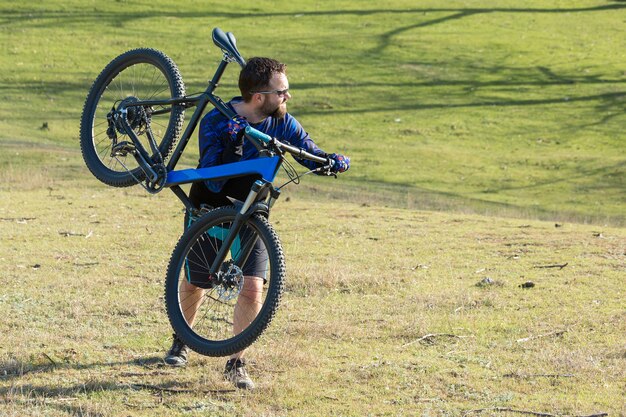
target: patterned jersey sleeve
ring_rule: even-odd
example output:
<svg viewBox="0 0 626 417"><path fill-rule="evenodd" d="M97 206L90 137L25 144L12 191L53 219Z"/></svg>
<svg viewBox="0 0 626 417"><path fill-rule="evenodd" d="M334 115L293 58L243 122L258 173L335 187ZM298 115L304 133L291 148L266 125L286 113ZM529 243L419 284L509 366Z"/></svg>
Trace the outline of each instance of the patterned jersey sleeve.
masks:
<svg viewBox="0 0 626 417"><path fill-rule="evenodd" d="M227 127L227 121L218 114L210 112L200 121L199 138L200 154L199 167L203 168L215 166L221 164L221 160L224 149L224 142L221 137ZM220 192L226 180L214 181L206 180L205 182L208 189L213 192Z"/></svg>

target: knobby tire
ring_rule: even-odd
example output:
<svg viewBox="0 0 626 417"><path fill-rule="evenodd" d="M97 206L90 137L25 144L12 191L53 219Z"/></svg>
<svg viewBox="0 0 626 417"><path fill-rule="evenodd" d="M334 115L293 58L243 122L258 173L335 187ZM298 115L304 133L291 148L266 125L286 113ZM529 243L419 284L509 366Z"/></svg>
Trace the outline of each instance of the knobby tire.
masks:
<svg viewBox="0 0 626 417"><path fill-rule="evenodd" d="M132 96L139 100L176 98L185 96L185 86L176 64L165 54L157 50L144 48L129 51L119 56L109 63L95 80L87 96L82 113L80 131L80 145L84 161L94 176L105 184L118 187L125 187L137 184L137 180L142 181L145 176L132 155L126 155L122 161L111 156L112 143L106 132L108 126L106 116L113 106L118 106L120 101ZM151 125L157 141L157 145L163 159L170 154L182 130L184 115L183 105L171 106L171 112L153 117ZM118 132L118 141L131 141L126 134ZM143 139L143 144L148 153L152 152L147 140ZM158 159L158 155L153 155L153 159Z"/></svg>
<svg viewBox="0 0 626 417"><path fill-rule="evenodd" d="M206 356L227 356L247 348L265 331L276 313L284 287L285 273L285 264L283 251L277 235L265 217L258 213L251 216L237 237L241 237L238 248L245 246L246 239L258 239L259 245L265 248L267 255L267 271L258 313L239 334L233 336L232 319L235 309L232 305L235 300L225 301L224 288L217 287L203 290L193 289L202 293L202 303L198 309L193 326L189 324L183 312L183 306L186 293L182 290L187 284L182 281L199 283L196 271L203 270L202 277L207 276L211 258L206 261L201 260L209 250L217 251L217 247L211 249L211 245L222 240L215 239L216 230L228 230L228 225L233 222L238 210L233 207L222 207L213 210L199 219L183 234L172 255L166 276L165 291L166 310L173 329L179 338L194 351ZM234 242L225 261L235 257ZM195 271L190 276L190 269ZM246 267L242 269L245 276ZM242 291L239 296L244 296Z"/></svg>

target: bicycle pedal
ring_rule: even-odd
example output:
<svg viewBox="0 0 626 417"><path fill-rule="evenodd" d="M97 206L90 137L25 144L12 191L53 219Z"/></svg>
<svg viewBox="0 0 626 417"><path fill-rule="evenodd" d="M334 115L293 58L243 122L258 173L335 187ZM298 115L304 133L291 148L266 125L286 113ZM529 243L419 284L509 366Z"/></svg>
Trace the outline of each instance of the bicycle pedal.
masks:
<svg viewBox="0 0 626 417"><path fill-rule="evenodd" d="M129 153L133 155L136 149L135 145L130 142L126 141L124 141L119 143L112 147L111 154L113 156L125 156Z"/></svg>

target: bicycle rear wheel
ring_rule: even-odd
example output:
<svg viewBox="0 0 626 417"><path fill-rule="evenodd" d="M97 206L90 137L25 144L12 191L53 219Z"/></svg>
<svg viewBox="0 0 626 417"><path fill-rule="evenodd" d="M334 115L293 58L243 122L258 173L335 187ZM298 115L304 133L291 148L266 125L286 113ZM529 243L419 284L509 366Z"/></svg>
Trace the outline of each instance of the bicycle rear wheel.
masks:
<svg viewBox="0 0 626 417"><path fill-rule="evenodd" d="M185 344L198 353L209 356L227 356L247 348L262 334L272 320L278 307L284 286L285 268L283 251L277 236L265 217L258 214L253 215L243 227L232 244L217 276L209 276L209 270L215 255L220 249L226 236L233 224L237 211L234 207L221 207L210 212L195 223L183 234L174 251L168 269L165 287L165 297L167 313L175 333Z"/></svg>
<svg viewBox="0 0 626 417"><path fill-rule="evenodd" d="M121 103L142 100L157 100L181 97L185 95L184 83L177 67L171 59L161 52L153 49L135 49L122 54L109 63L96 79L89 92L85 102L81 119L80 136L81 150L86 164L94 176L107 185L122 187L133 185L146 177L131 154L112 156L113 141L110 137L112 133L116 134L118 143L132 141L118 124L111 125L106 116ZM182 129L185 107L178 105L168 108L172 111L158 112L167 109L161 106L152 108L136 107L129 107L127 119L148 153L152 153L146 134L148 128L152 131L159 151L163 160L169 155ZM159 155L153 155L153 159L158 159Z"/></svg>

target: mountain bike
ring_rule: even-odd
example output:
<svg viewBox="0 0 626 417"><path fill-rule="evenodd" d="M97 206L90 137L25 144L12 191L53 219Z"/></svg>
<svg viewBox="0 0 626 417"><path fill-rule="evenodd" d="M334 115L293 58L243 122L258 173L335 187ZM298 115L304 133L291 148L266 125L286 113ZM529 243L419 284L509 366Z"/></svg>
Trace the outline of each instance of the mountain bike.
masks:
<svg viewBox="0 0 626 417"><path fill-rule="evenodd" d="M207 105L211 104L227 117L233 120L236 115L214 92L225 69L232 62L244 67L245 61L237 49L235 36L216 27L212 33L212 41L223 51L223 58L204 92L186 96L184 83L176 64L162 52L152 49L133 49L119 56L109 63L95 80L85 101L80 128L80 146L85 163L96 178L108 185L122 187L139 184L152 194L169 187L185 206L189 226L179 240L170 259L165 282L165 300L167 315L176 334L185 344L198 353L210 356L226 356L242 350L252 344L266 329L275 315L284 289L285 271L285 257L278 236L268 221L271 207L279 197L281 187L275 187L273 183L281 167L285 168L291 182L299 182L300 176L312 173L330 175L333 160L317 156L273 138L249 126L245 128L245 137L259 149L259 158L206 168L174 170ZM258 176L244 202L233 200L231 206L215 208L195 207L181 186L198 181L228 179L248 175ZM318 163L319 168L298 175L284 158L286 154ZM182 133L185 109L196 107L186 128Z"/></svg>

